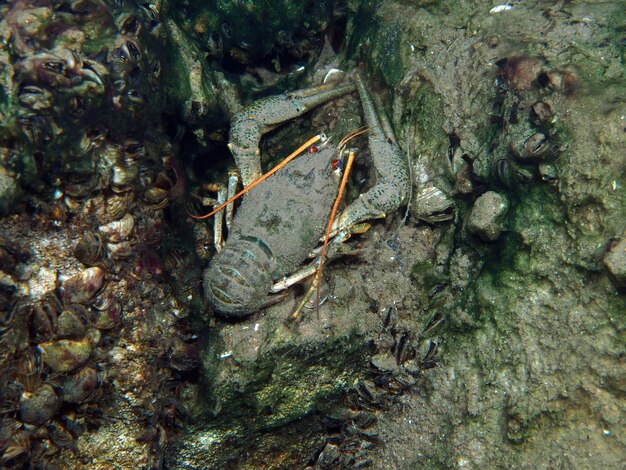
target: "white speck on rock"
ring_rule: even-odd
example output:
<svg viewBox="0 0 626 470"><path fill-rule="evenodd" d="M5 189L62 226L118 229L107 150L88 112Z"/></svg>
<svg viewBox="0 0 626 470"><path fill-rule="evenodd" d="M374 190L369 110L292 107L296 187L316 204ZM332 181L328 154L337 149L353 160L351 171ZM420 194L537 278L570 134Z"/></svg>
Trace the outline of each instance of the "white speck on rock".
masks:
<svg viewBox="0 0 626 470"><path fill-rule="evenodd" d="M494 7L490 9L489 13L491 13L491 14L504 12L513 9L512 5L508 4L502 4Z"/></svg>
<svg viewBox="0 0 626 470"><path fill-rule="evenodd" d="M46 293L55 289L57 284L58 276L56 269L51 269L44 267L40 267L35 276L29 280L29 289L32 300L40 300Z"/></svg>

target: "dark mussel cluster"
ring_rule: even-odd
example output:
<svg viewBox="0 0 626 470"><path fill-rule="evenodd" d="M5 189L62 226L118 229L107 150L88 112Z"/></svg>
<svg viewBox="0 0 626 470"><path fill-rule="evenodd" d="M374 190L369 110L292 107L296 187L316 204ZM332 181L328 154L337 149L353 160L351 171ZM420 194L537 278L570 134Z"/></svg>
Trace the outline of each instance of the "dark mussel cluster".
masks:
<svg viewBox="0 0 626 470"><path fill-rule="evenodd" d="M244 69L248 66L262 66L272 71L280 72L294 62L301 63L319 52L323 44L321 32L329 30L335 16L340 16L341 12L334 2L312 2L300 0L279 0L272 2L209 1L193 2L173 0L171 11L176 20L189 35L195 38L209 60L218 61L225 68Z"/></svg>
<svg viewBox="0 0 626 470"><path fill-rule="evenodd" d="M532 181L542 181L549 184L556 184L558 178L555 160L565 148L554 110L562 99L574 93L576 86L576 79L573 71L554 69L537 58L522 56L511 56L498 61L499 72L496 81L496 98L494 102L493 124L498 131L488 153L492 156L481 161L490 160L488 165L478 165L475 169L479 176L488 171L500 187L511 190L518 190Z"/></svg>
<svg viewBox="0 0 626 470"><path fill-rule="evenodd" d="M366 468L372 465L371 456L376 447L385 445L378 433L378 418L381 412L393 407L398 396L415 391L421 385L425 372L437 366L440 359L438 352L445 321L444 304L448 301L444 285L438 285L431 293L427 310L429 315L423 323L419 331L415 332L410 323L400 317L396 308L391 306L381 308L377 305L373 305L373 311L377 311L382 321L382 328L379 336L374 342L376 349L375 353L370 359L369 377L359 381L345 393L342 405L321 412L320 424L326 432L325 441L316 454L312 456L307 469L358 468Z"/></svg>
<svg viewBox="0 0 626 470"><path fill-rule="evenodd" d="M158 24L148 9L111 6L100 0L79 0L60 2L40 0L12 1L0 8L0 90L3 96L0 111L3 117L0 129L0 176L11 190L0 193L0 212L8 212L12 204L25 188L47 200L63 201L51 214L62 220L79 205L78 201L94 194L117 195L129 192L139 183L144 183L146 170L161 164L161 151L145 149L144 141L158 132L162 95L159 88L160 60L152 53L158 40Z"/></svg>

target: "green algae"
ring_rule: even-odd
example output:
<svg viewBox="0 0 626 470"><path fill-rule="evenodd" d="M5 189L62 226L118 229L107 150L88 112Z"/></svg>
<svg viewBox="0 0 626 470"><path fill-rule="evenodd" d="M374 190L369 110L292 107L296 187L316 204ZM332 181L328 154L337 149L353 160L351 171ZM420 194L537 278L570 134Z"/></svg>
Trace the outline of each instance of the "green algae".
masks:
<svg viewBox="0 0 626 470"><path fill-rule="evenodd" d="M432 84L428 83L424 83L419 85L413 97L406 105L405 115L411 118L407 120L406 125L414 125L419 136L420 143L418 148L433 155L441 155L446 154L449 146L449 137L444 131L444 116L443 112L444 100L436 91Z"/></svg>
<svg viewBox="0 0 626 470"><path fill-rule="evenodd" d="M291 454L292 462L301 461L304 448L300 441L292 442L285 440L281 433L288 428L307 436L318 425L308 419L321 408L338 401L345 391L364 370L370 347L355 333L349 332L322 342L301 340L281 326L265 337L262 353L250 360L245 359L251 352L245 349L247 342L225 354L224 336L215 331L210 340L212 347L203 352L206 374L194 407L189 410L194 417L193 432L185 442L193 442L193 453L208 454L216 465L234 459L245 465L249 460L243 456L252 450L259 456L264 454L265 450L274 448L281 453ZM239 443L239 450L229 456L218 451L233 442ZM210 446L206 441L206 436L212 436ZM187 452L182 447L181 456ZM197 440L204 435L202 442Z"/></svg>
<svg viewBox="0 0 626 470"><path fill-rule="evenodd" d="M368 76L376 76L380 75L386 86L393 87L400 81L403 75L403 63L401 55L401 36L402 20L398 18L393 27L385 28L383 32L378 28L376 2L364 2L357 10L351 21L350 29L352 32L345 50L349 56L365 59L363 63ZM375 42L365 39L375 36L379 39ZM358 56L367 55L367 59Z"/></svg>
<svg viewBox="0 0 626 470"><path fill-rule="evenodd" d="M367 349L355 336L345 336L323 343L303 344L297 347L288 339L273 338L272 342L279 341L275 346L267 345L263 348L268 350L249 363L239 361L237 377L216 381L210 378L224 377L224 370L220 363L227 364L228 359L216 362L216 358L224 353L223 343L214 340L214 349L206 352L205 361L211 371L205 389L211 393L203 399L208 410L217 409L230 422L234 419L253 424L253 428L258 430L284 425L301 418L316 410L319 402L336 398L351 383L357 372L364 369L366 360L364 354ZM326 361L327 356L337 357L336 361ZM220 426L220 419L213 420L213 425ZM232 351L236 358L238 351Z"/></svg>

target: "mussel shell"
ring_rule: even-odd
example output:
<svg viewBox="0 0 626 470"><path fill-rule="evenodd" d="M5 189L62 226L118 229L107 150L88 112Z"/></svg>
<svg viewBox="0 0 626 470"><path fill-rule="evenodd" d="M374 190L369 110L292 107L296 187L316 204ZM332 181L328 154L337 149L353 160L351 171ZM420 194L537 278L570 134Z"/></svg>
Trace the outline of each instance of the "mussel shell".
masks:
<svg viewBox="0 0 626 470"><path fill-rule="evenodd" d="M552 110L549 104L543 101L536 101L531 107L530 115L531 117L531 121L536 125L540 126L544 125L548 123L552 120L553 114Z"/></svg>
<svg viewBox="0 0 626 470"><path fill-rule="evenodd" d="M86 232L85 234L77 244L74 250L74 255L79 261L88 266L92 266L99 260L103 253L104 245L99 234L95 234L91 232Z"/></svg>
<svg viewBox="0 0 626 470"><path fill-rule="evenodd" d="M521 155L524 159L535 160L539 160L546 156L550 148L549 141L545 134L538 132L529 137L524 143L523 148Z"/></svg>
<svg viewBox="0 0 626 470"><path fill-rule="evenodd" d="M499 159L494 166L494 173L497 180L505 187L509 189L517 189L526 185L534 179L534 173L529 168L519 165L508 159Z"/></svg>
<svg viewBox="0 0 626 470"><path fill-rule="evenodd" d="M21 425L20 421L14 418L8 417L0 419L0 440L6 441L16 432L20 429Z"/></svg>
<svg viewBox="0 0 626 470"><path fill-rule="evenodd" d="M442 190L431 183L427 183L426 185L418 189L412 208L412 214L419 219L431 223L441 222L451 220L454 216L454 202L452 198Z"/></svg>
<svg viewBox="0 0 626 470"><path fill-rule="evenodd" d="M162 68L159 60L156 60L152 66L152 74L154 78L154 79L158 79L161 73Z"/></svg>
<svg viewBox="0 0 626 470"><path fill-rule="evenodd" d="M29 108L35 111L39 111L50 108L53 103L53 96L51 92L43 88L32 85L26 85L21 87L19 91L18 97L20 104Z"/></svg>
<svg viewBox="0 0 626 470"><path fill-rule="evenodd" d="M114 328L120 323L122 316L122 307L120 302L116 299L112 299L105 309L96 310L93 314L93 326L99 329L106 330Z"/></svg>
<svg viewBox="0 0 626 470"><path fill-rule="evenodd" d="M105 277L102 269L98 267L91 267L73 276L65 281L62 286L63 294L66 300L70 303L86 304L92 299L103 286Z"/></svg>
<svg viewBox="0 0 626 470"><path fill-rule="evenodd" d="M570 96L577 88L577 79L574 73L568 70L550 70L542 73L538 76L538 81L539 85L553 91L560 92Z"/></svg>
<svg viewBox="0 0 626 470"><path fill-rule="evenodd" d="M52 422L48 427L48 433L50 440L54 446L63 448L64 447L72 447L74 440L72 434L57 422Z"/></svg>
<svg viewBox="0 0 626 470"><path fill-rule="evenodd" d="M65 339L42 343L38 345L44 356L44 361L54 372L68 372L77 368L84 364L88 359L91 353L91 343L88 336L80 340L69 340Z"/></svg>
<svg viewBox="0 0 626 470"><path fill-rule="evenodd" d="M32 392L38 387L41 381L43 366L43 360L41 352L36 346L23 353L17 362L17 380L23 387L26 392ZM7 389L2 392L6 393Z"/></svg>
<svg viewBox="0 0 626 470"><path fill-rule="evenodd" d="M440 341L437 339L427 339L419 344L417 352L417 356L419 360L420 368L424 370L429 369L436 367L437 359L437 351Z"/></svg>
<svg viewBox="0 0 626 470"><path fill-rule="evenodd" d="M221 54L223 50L223 41L221 36L219 32L215 31L208 35L206 46L209 54L213 56L217 56Z"/></svg>
<svg viewBox="0 0 626 470"><path fill-rule="evenodd" d="M84 337L86 333L86 326L79 313L82 308L77 305L78 308L70 309L65 309L58 318L57 323L57 338L62 339L80 339Z"/></svg>
<svg viewBox="0 0 626 470"><path fill-rule="evenodd" d="M128 238L130 235L134 226L134 217L128 213L120 219L101 226L98 229L106 241L110 242L117 243Z"/></svg>
<svg viewBox="0 0 626 470"><path fill-rule="evenodd" d="M97 173L92 173L83 175L74 174L70 177L69 175L63 177L63 187L65 194L75 198L84 198L95 192L100 182Z"/></svg>
<svg viewBox="0 0 626 470"><path fill-rule="evenodd" d="M197 367L199 363L198 353L194 345L185 343L179 338L175 338L174 343L170 351L169 358L169 364L172 369L183 372L187 372Z"/></svg>
<svg viewBox="0 0 626 470"><path fill-rule="evenodd" d="M315 468L325 469L336 468L343 468L344 464L343 459L343 454L338 445L330 443L327 443L324 447L322 451L319 455L316 463Z"/></svg>
<svg viewBox="0 0 626 470"><path fill-rule="evenodd" d="M149 208L157 210L165 208L169 202L169 191L158 187L151 187L146 190L144 194L144 200Z"/></svg>
<svg viewBox="0 0 626 470"><path fill-rule="evenodd" d="M133 196L132 192L124 192L115 194L107 198L106 203L106 219L112 221L120 219L127 213L130 206L132 202Z"/></svg>
<svg viewBox="0 0 626 470"><path fill-rule="evenodd" d="M68 206L63 203L56 202L51 204L47 207L46 213L51 220L58 222L65 222L68 217Z"/></svg>
<svg viewBox="0 0 626 470"><path fill-rule="evenodd" d="M102 337L102 332L101 334L100 330L94 328L90 330L88 336L87 334L87 338L92 349L98 346Z"/></svg>
<svg viewBox="0 0 626 470"><path fill-rule="evenodd" d="M2 336L3 332L10 328L17 311L14 300L14 295L18 289L12 285L6 285L0 284L0 339ZM25 312L29 315L32 310L31 308ZM2 251L1 247L0 251Z"/></svg>
<svg viewBox="0 0 626 470"><path fill-rule="evenodd" d="M129 14L121 18L119 22L119 29L122 34L127 35L137 36L140 34L142 27L142 23L135 15Z"/></svg>
<svg viewBox="0 0 626 470"><path fill-rule="evenodd" d="M84 114L87 109L87 106L85 101L82 97L78 96L74 96L69 99L67 108L69 113L74 116L78 117ZM91 148L92 141L89 139L89 145L85 146L87 149ZM87 136L84 137L87 139Z"/></svg>
<svg viewBox="0 0 626 470"><path fill-rule="evenodd" d="M61 399L50 384L43 384L33 392L28 394L24 394L20 402L19 413L19 418L24 422L35 425L41 425L56 415L61 406Z"/></svg>
<svg viewBox="0 0 626 470"><path fill-rule="evenodd" d="M140 160L144 158L146 154L146 150L144 145L141 141L134 139L127 138L124 142L123 148L125 160L131 162L136 160Z"/></svg>
<svg viewBox="0 0 626 470"><path fill-rule="evenodd" d="M133 245L128 241L124 241L117 243L107 243L107 250L111 259L120 259L128 257L132 255L133 251Z"/></svg>
<svg viewBox="0 0 626 470"><path fill-rule="evenodd" d="M104 16L108 21L108 9L106 3L100 0L75 0L71 2L71 7L72 13L78 16L85 16L85 19L89 19L96 20L98 17L101 21Z"/></svg>
<svg viewBox="0 0 626 470"><path fill-rule="evenodd" d="M378 372L383 373L391 373L398 370L398 366L395 359L391 354L384 353L382 354L377 354L371 357L370 361L372 368Z"/></svg>
<svg viewBox="0 0 626 470"><path fill-rule="evenodd" d="M538 167L539 173L541 177L542 181L546 182L550 184L556 184L558 181L558 171L557 167L553 164L547 163L541 163Z"/></svg>
<svg viewBox="0 0 626 470"><path fill-rule="evenodd" d="M86 367L67 377L63 383L63 401L68 403L77 404L82 403L90 397L99 385L97 372L94 368Z"/></svg>
<svg viewBox="0 0 626 470"><path fill-rule="evenodd" d="M116 164L122 160L123 154L121 147L113 144L107 140L107 135L105 130L100 128L94 127L91 131L96 135L92 138L99 143L102 142L101 148L99 151L100 164L108 171Z"/></svg>
<svg viewBox="0 0 626 470"><path fill-rule="evenodd" d="M35 305L32 312L31 321L31 328L35 341L44 341L52 339L54 337L57 327L57 319L59 312L44 300Z"/></svg>
<svg viewBox="0 0 626 470"><path fill-rule="evenodd" d="M51 131L53 127L49 118L40 114L36 114L34 115L27 115L19 117L18 121L20 125L20 129L28 140L30 142L37 145L48 144L53 138Z"/></svg>
<svg viewBox="0 0 626 470"><path fill-rule="evenodd" d="M132 40L128 39L130 40L127 40L125 45L127 50L129 54L130 60L134 62L139 62L141 59L142 55L139 48L136 43Z"/></svg>
<svg viewBox="0 0 626 470"><path fill-rule="evenodd" d="M124 165L117 164L112 167L112 184L114 185L113 189L118 191L124 191L133 184L135 180L138 175L138 165L134 164Z"/></svg>
<svg viewBox="0 0 626 470"><path fill-rule="evenodd" d="M30 459L31 443L30 432L22 429L14 433L11 439L8 439L3 442L3 452L0 461L5 467L3 468L28 468Z"/></svg>

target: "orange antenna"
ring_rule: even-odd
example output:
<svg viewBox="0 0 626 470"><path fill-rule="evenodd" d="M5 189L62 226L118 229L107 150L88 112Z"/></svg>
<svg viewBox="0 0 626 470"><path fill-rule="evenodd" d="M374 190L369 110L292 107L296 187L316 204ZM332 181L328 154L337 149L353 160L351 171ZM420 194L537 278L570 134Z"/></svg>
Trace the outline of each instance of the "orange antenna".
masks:
<svg viewBox="0 0 626 470"><path fill-rule="evenodd" d="M319 316L320 292L320 282L322 270L333 224L341 201L346 188L347 182L355 156L354 151L349 151L348 159L345 168L340 184L337 196L334 202L326 229L323 246L320 255L320 261L311 285L302 300L289 318L289 322L294 321L299 315L303 307L309 300L314 289L316 289L316 307ZM367 132L370 128L362 127L351 132L339 142L338 149L352 139Z"/></svg>
<svg viewBox="0 0 626 470"><path fill-rule="evenodd" d="M323 246L320 255L320 263L317 270L315 278L318 284L317 295L317 307L319 310L319 299L320 295L319 286L319 278L320 278L329 241L333 223L337 213L338 208L343 196L347 182L355 156L354 150L350 150L339 188L337 196L334 202L326 229ZM339 146L344 145L352 139L367 132L368 130L367 126L354 130L341 140Z"/></svg>
<svg viewBox="0 0 626 470"><path fill-rule="evenodd" d="M338 208L344 193L347 182L355 156L353 149L349 153L348 158L337 196L333 205L325 234L324 242L320 256L320 262L315 277L317 285L317 308L319 313L319 307L320 293L319 284L326 253L329 242L330 234L334 220L336 216Z"/></svg>
<svg viewBox="0 0 626 470"><path fill-rule="evenodd" d="M316 135L308 140L304 143L288 156L279 164L271 170L255 180L246 187L225 202L221 204L208 214L204 215L195 215L188 213L189 216L197 220L209 218L214 215L229 204L237 199L246 193L254 187L278 171L299 155L310 146L322 139L321 135Z"/></svg>
<svg viewBox="0 0 626 470"><path fill-rule="evenodd" d="M347 134L339 143L337 147L337 148L341 149L342 145L343 146L349 141L356 137L365 133L369 130L369 127L365 126L356 129Z"/></svg>

